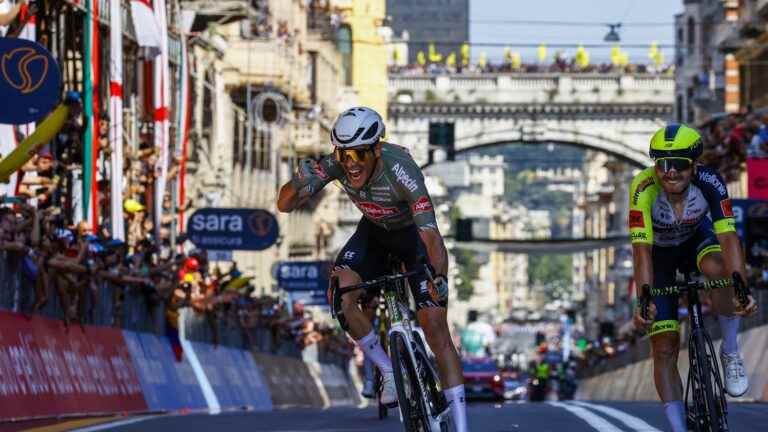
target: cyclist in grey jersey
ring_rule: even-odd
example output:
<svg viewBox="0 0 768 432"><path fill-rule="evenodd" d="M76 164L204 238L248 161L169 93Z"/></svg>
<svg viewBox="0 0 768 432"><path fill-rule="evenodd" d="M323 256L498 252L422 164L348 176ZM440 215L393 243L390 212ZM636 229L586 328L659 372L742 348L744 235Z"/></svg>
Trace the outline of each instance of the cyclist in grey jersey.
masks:
<svg viewBox="0 0 768 432"><path fill-rule="evenodd" d="M374 224L387 230L401 229L415 223L419 227L437 229L436 220L431 201L420 169L410 155L402 146L381 142L381 155L379 165L366 185L359 189L354 188L347 178L343 168L333 155L324 156L319 162L309 161L302 161L302 179L306 184L307 192L315 193L332 181L338 180L349 197L365 217Z"/></svg>
<svg viewBox="0 0 768 432"><path fill-rule="evenodd" d="M422 274L408 279L417 308L417 319L426 336L427 343L435 356L439 371L441 384L457 432L467 432L466 405L460 359L451 339L447 321L448 286L446 278L448 263L447 251L437 226L433 207L419 167L404 148L381 141L385 126L379 114L369 108L357 107L343 112L336 121L330 133L335 152L318 160L302 159L293 178L281 188L277 204L279 211L289 212L303 205L312 196L333 180L338 180L363 215L356 231L338 255L334 272L342 288L382 275L386 270L387 255L393 255L400 259L408 271L420 269L426 261L433 267L435 277L431 280ZM339 322L368 357L376 364L383 376L382 402L387 404L397 403L392 364L373 330L371 323L358 304L364 292L354 291L343 295Z"/></svg>

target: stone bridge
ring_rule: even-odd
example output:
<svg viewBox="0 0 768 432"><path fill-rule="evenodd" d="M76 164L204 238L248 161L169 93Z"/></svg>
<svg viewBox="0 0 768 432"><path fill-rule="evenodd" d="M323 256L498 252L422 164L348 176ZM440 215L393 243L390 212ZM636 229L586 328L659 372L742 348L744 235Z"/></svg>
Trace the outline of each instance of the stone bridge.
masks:
<svg viewBox="0 0 768 432"><path fill-rule="evenodd" d="M428 159L428 130L430 122L453 122L455 126L455 148L457 153L486 146L508 143L563 143L605 152L636 166L644 166L650 163L647 152L650 135L673 117L674 93L674 77L663 75L564 74L514 74L430 75L393 74L389 78L388 140L405 146L412 150L417 161L425 165Z"/></svg>

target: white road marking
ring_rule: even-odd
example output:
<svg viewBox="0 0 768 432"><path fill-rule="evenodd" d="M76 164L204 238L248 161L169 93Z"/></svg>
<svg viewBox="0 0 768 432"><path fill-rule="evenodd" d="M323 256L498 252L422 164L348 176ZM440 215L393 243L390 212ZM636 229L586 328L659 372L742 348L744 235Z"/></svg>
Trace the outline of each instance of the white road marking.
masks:
<svg viewBox="0 0 768 432"><path fill-rule="evenodd" d="M128 419L91 426L77 429L73 429L72 432L92 432L104 430L109 430L118 427L136 423L148 420L156 417L153 416L144 416L142 417L130 418Z"/></svg>
<svg viewBox="0 0 768 432"><path fill-rule="evenodd" d="M584 408L559 402L546 402L553 406L562 408L570 412L588 423L591 427L600 432L622 432L621 430L601 417Z"/></svg>
<svg viewBox="0 0 768 432"><path fill-rule="evenodd" d="M597 411L601 412L614 418L622 422L622 423L638 432L661 432L660 430L652 426L639 418L612 407L579 401L571 401L567 403L577 405Z"/></svg>

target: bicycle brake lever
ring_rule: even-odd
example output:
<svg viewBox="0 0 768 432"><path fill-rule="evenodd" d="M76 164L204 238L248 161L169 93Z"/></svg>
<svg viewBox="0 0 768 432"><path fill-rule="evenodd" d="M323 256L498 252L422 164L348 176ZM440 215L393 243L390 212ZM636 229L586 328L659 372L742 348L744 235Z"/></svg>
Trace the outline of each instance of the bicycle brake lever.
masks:
<svg viewBox="0 0 768 432"><path fill-rule="evenodd" d="M733 272L732 276L734 284L735 293L741 306L746 307L749 301L748 296L751 295L751 291L744 281L739 272Z"/></svg>

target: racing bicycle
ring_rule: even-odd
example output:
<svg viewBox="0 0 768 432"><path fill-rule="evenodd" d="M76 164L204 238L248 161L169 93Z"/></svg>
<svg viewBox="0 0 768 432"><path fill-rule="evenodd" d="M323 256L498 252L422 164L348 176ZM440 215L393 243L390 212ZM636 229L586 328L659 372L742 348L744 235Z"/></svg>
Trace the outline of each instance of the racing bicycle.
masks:
<svg viewBox="0 0 768 432"><path fill-rule="evenodd" d="M738 273L734 273L731 279L726 278L703 282L692 281L689 274L685 275L684 285L652 289L647 284L642 287L641 305L643 318L648 320L648 306L652 297L686 295L690 322L690 328L688 345L689 361L689 368L685 391L686 416L692 424L694 432L720 432L729 430L727 420L727 404L716 353L711 340L704 325L699 290L708 290L734 286L737 298L742 307L747 305L750 291Z"/></svg>
<svg viewBox="0 0 768 432"><path fill-rule="evenodd" d="M339 310L342 295L355 290L381 290L389 318L388 343L394 374L402 423L406 432L446 432L450 430L450 416L447 402L443 394L436 369L428 353L424 339L420 332L416 331L410 317L407 278L422 274L431 275L426 265L423 270L418 270L387 275L349 287L338 288L338 279L332 278L333 298L333 311Z"/></svg>

